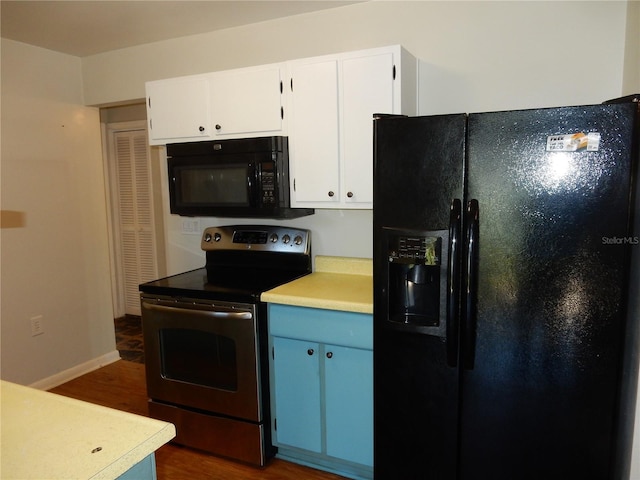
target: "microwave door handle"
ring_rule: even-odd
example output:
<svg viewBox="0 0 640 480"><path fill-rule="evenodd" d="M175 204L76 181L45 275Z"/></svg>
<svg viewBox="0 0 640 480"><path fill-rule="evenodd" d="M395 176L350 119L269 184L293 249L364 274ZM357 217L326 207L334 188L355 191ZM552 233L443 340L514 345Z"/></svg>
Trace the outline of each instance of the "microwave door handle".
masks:
<svg viewBox="0 0 640 480"><path fill-rule="evenodd" d="M247 184L247 196L249 200L249 206L253 208L257 208L259 206L258 202L259 196L259 192L257 187L259 184L259 174L257 166L255 163L249 163L248 167Z"/></svg>

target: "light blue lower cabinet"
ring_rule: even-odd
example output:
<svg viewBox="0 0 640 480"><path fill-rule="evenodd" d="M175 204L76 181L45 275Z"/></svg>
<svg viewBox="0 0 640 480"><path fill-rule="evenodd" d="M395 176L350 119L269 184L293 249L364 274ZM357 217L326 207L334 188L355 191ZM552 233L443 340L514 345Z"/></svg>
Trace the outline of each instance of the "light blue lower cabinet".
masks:
<svg viewBox="0 0 640 480"><path fill-rule="evenodd" d="M155 454L152 453L118 477L117 480L157 480L156 471Z"/></svg>
<svg viewBox="0 0 640 480"><path fill-rule="evenodd" d="M269 304L270 344L270 371L273 439L281 458L356 479L370 479L373 475L373 387L372 316L367 314Z"/></svg>

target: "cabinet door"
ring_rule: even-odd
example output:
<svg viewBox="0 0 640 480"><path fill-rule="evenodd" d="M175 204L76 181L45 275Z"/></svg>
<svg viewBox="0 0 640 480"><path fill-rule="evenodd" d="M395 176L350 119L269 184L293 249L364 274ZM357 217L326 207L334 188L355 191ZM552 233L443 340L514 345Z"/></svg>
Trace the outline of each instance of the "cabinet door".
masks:
<svg viewBox="0 0 640 480"><path fill-rule="evenodd" d="M184 141L193 141L211 138L209 82L207 76L191 76L150 82L146 83L147 107L147 113L149 125L149 138L152 145Z"/></svg>
<svg viewBox="0 0 640 480"><path fill-rule="evenodd" d="M342 96L343 102L342 121L344 191L342 200L353 207L372 207L373 197L373 113L394 113L393 97L394 93L394 55L390 52L373 55L345 59L342 63Z"/></svg>
<svg viewBox="0 0 640 480"><path fill-rule="evenodd" d="M325 345L325 386L326 422L326 450L328 455L369 466L373 466L373 358L372 351L346 347Z"/></svg>
<svg viewBox="0 0 640 480"><path fill-rule="evenodd" d="M292 76L289 86L291 90L290 146L291 164L293 168L292 176L294 205L302 207L311 202L315 204L332 204L340 201L339 183L340 179L339 149L338 100L338 60L325 60L314 63L294 63L291 68Z"/></svg>
<svg viewBox="0 0 640 480"><path fill-rule="evenodd" d="M243 136L274 135L282 133L283 125L282 84L280 65L268 66L219 72L211 75L212 118L216 136Z"/></svg>
<svg viewBox="0 0 640 480"><path fill-rule="evenodd" d="M275 444L280 445L286 445L320 453L322 449L320 386L320 351L319 344L310 342L279 337L273 337L274 358L273 359L275 383L275 413L276 427Z"/></svg>

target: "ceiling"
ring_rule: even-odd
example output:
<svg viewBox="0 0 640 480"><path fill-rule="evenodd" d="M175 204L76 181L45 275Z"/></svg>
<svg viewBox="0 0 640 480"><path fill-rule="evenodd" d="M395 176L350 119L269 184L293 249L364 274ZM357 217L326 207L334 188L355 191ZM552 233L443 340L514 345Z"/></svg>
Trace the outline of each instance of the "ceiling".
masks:
<svg viewBox="0 0 640 480"><path fill-rule="evenodd" d="M354 1L318 0L259 0L255 1L243 0L228 1L216 0L193 1L189 0L175 1L166 0L108 1L99 0L79 1L64 1L0 0L0 33L2 37L80 57L163 40L245 25L300 14L338 7L358 2Z"/></svg>

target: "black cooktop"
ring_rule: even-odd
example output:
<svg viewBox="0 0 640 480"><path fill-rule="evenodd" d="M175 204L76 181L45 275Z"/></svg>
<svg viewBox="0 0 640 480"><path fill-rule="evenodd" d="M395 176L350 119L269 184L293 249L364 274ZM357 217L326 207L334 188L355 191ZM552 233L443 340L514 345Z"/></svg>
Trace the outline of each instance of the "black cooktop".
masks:
<svg viewBox="0 0 640 480"><path fill-rule="evenodd" d="M187 297L191 298L253 303L259 300L261 293L305 275L311 272L271 271L259 271L227 272L217 280L209 281L207 270L205 267L198 269L152 281L139 286L140 292L161 295Z"/></svg>
<svg viewBox="0 0 640 480"><path fill-rule="evenodd" d="M261 293L298 278L311 273L310 232L289 227L257 226L237 226L209 227L203 233L201 245L206 254L206 266L201 268L141 284L139 288L142 293L148 294L234 302L252 303L259 301Z"/></svg>

